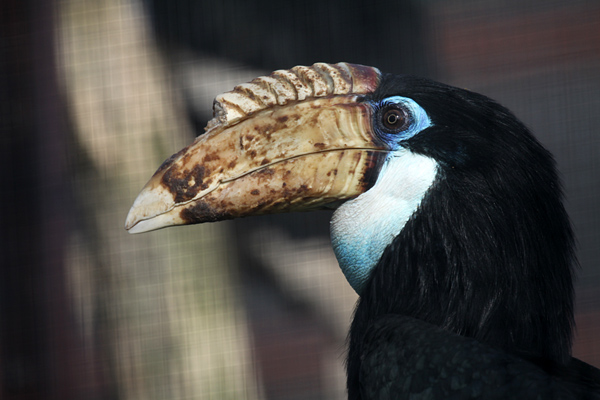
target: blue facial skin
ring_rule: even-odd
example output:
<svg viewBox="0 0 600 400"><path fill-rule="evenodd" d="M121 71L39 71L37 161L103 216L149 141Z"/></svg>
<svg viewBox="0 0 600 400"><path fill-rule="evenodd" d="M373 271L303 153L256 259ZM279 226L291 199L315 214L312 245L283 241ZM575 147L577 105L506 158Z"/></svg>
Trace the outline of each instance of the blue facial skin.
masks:
<svg viewBox="0 0 600 400"><path fill-rule="evenodd" d="M437 163L431 158L413 153L403 147L402 143L432 125L427 113L412 99L398 96L393 96L372 104L374 117L373 126L376 135L389 146L390 150L379 173L377 181L373 187L356 198L345 203L336 210L331 222L331 232L332 244L339 264L348 281L359 295L367 282L371 272L381 257L385 249L400 232L410 217L417 209L425 193L431 185L436 175ZM401 118L395 124L386 126L387 114L390 110Z"/></svg>
<svg viewBox="0 0 600 400"><path fill-rule="evenodd" d="M402 142L409 139L432 125L431 121L425 110L418 105L415 101L409 98L398 96L393 96L384 99L378 102L371 102L373 109L375 118L374 125L375 131L384 142L390 146L391 150L398 150ZM381 120L381 113L391 106L397 106L407 111L408 123L407 128L399 132L392 132L384 126Z"/></svg>

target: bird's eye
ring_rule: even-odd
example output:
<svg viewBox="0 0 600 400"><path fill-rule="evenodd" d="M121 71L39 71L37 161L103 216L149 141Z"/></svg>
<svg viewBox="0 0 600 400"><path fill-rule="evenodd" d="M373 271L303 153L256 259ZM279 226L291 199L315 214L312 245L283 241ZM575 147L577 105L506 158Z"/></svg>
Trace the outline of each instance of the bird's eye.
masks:
<svg viewBox="0 0 600 400"><path fill-rule="evenodd" d="M423 108L413 100L409 98L400 96L390 96L379 101L371 103L374 111L373 120L375 131L378 137L393 148L400 146L406 141L430 126L431 122L427 114Z"/></svg>
<svg viewBox="0 0 600 400"><path fill-rule="evenodd" d="M381 115L381 122L384 128L390 133L398 133L406 129L409 124L410 117L407 111L403 108L396 104L392 104L394 105L389 105L382 110Z"/></svg>

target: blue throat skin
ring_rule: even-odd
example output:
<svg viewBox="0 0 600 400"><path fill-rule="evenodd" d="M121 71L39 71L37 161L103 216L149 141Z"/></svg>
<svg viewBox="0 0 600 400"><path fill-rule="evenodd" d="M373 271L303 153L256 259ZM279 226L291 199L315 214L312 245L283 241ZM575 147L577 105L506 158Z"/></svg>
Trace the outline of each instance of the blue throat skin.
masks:
<svg viewBox="0 0 600 400"><path fill-rule="evenodd" d="M355 291L360 295L374 267L381 257L385 249L400 232L409 219L417 209L422 199L434 180L437 173L437 163L429 157L413 153L402 146L403 142L418 134L432 125L429 116L418 104L411 99L399 96L392 96L377 102L372 102L376 122L379 111L391 106L399 106L408 113L409 122L407 128L398 133L390 133L375 124L376 133L391 149L384 162L375 185L357 198L346 202L337 209L331 221L331 237L333 249L339 264L346 278Z"/></svg>
<svg viewBox="0 0 600 400"><path fill-rule="evenodd" d="M353 289L360 295L373 269L381 257L385 249L400 232L406 223L418 208L425 194L432 184L437 173L437 163L430 158L414 154L402 148L389 155L383 166L376 184L371 189L352 200L345 203L336 210L331 221L331 235L332 245L340 267Z"/></svg>

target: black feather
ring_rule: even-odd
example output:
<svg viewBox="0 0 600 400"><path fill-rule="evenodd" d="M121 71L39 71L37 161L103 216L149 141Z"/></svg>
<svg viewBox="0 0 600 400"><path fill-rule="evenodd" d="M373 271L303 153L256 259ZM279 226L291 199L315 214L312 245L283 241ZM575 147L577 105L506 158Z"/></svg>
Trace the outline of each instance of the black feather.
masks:
<svg viewBox="0 0 600 400"><path fill-rule="evenodd" d="M452 334L436 326L410 317L395 315L384 315L375 320L361 346L360 395L366 399L544 399L598 399L598 393L590 392L589 388L548 374L539 367L511 354L498 350L467 337Z"/></svg>
<svg viewBox="0 0 600 400"><path fill-rule="evenodd" d="M434 158L440 166L436 179L417 211L385 251L361 296L351 328L348 361L348 386L350 398L360 398L361 346L377 320L384 315L406 316L427 322L454 334L473 339L492 348L532 362L549 371L561 370L570 363L571 335L573 324L573 294L572 271L575 264L572 229L562 202L561 188L552 156L510 111L485 96L416 77L384 75L378 90L372 97L375 101L394 95L411 98L427 111L434 125L403 143L410 151Z"/></svg>

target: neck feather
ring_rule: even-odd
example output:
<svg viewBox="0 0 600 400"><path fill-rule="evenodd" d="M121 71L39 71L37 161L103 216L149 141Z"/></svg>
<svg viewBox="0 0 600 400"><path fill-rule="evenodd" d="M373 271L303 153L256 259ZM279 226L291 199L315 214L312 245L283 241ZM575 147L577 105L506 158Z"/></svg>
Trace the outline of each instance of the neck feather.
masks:
<svg viewBox="0 0 600 400"><path fill-rule="evenodd" d="M454 173L450 175L440 174L418 209L400 233L386 249L374 270L360 300L353 325L352 335L359 337L372 319L380 315L393 313L412 316L435 324L455 333L475 338L494 347L531 359L565 363L570 357L573 310L572 266L574 262L572 231L556 185L539 185L520 192L498 196L489 178L467 177ZM556 182L552 167L550 181Z"/></svg>

